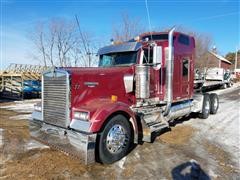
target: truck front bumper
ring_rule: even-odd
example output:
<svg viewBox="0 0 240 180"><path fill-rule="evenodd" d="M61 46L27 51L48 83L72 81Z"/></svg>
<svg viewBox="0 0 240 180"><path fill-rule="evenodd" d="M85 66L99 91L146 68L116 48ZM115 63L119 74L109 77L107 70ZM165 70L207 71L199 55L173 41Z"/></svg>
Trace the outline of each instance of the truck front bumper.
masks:
<svg viewBox="0 0 240 180"><path fill-rule="evenodd" d="M95 150L96 134L87 133L74 131L75 130L67 129L48 124L44 123L43 121L31 119L29 122L29 126L30 134L33 138L42 143L59 150L64 152L69 155L73 156L86 164L90 164L94 162L95 162Z"/></svg>

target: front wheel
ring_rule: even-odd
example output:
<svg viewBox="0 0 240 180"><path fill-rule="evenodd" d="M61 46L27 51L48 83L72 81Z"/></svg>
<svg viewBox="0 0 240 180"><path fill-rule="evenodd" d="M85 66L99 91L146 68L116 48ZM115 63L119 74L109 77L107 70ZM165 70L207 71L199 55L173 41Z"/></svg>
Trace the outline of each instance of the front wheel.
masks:
<svg viewBox="0 0 240 180"><path fill-rule="evenodd" d="M110 164L121 159L122 158L127 154L131 146L132 142L132 131L131 126L129 122L125 116L121 115L117 115L113 117L109 120L109 121L105 126L99 138L99 159L102 163L106 164Z"/></svg>

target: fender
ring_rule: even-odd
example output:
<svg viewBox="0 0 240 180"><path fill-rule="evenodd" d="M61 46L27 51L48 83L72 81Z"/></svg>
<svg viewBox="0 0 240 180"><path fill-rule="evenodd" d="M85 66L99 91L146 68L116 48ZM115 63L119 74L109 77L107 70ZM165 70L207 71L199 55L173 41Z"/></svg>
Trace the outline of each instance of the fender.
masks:
<svg viewBox="0 0 240 180"><path fill-rule="evenodd" d="M103 127L104 124L108 119L111 115L118 114L126 114L130 117L129 120L133 128L134 134L134 142L137 143L138 141L138 126L135 114L130 108L129 105L123 102L117 101L118 102L114 102L109 99L96 99L87 103L84 107L80 107L80 109L84 109L90 112L90 120L91 124L90 128L90 132L96 133L100 131Z"/></svg>

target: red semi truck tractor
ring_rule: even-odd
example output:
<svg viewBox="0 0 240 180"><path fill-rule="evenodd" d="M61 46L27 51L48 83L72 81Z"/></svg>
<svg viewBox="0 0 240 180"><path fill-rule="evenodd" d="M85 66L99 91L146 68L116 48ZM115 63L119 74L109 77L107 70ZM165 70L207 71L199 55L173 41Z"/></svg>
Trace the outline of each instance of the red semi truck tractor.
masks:
<svg viewBox="0 0 240 180"><path fill-rule="evenodd" d="M66 68L54 68L42 74L42 99L41 104L36 104L30 122L30 132L32 137L43 143L56 148L84 161L87 164L97 161L107 164L115 162L125 156L129 151L134 143L145 142L153 142L153 136L165 128L169 128L169 123L174 120L187 116L191 113L199 113L200 118L206 118L211 114L216 114L219 104L218 96L215 94L208 94L194 93L194 75L195 43L194 38L185 34L179 32L175 32L173 27L169 32L163 32L145 33L127 42L120 44L107 46L102 48L98 51L99 59L99 66L91 68L68 67Z"/></svg>

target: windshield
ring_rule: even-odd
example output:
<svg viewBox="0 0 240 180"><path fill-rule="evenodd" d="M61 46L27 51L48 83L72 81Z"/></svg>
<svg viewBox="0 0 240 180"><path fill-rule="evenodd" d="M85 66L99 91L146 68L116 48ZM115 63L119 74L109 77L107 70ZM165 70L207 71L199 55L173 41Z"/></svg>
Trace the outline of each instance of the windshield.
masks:
<svg viewBox="0 0 240 180"><path fill-rule="evenodd" d="M126 66L137 63L136 62L137 56L137 52L133 51L135 52L122 52L106 54L100 56L99 67L103 67L118 66Z"/></svg>

